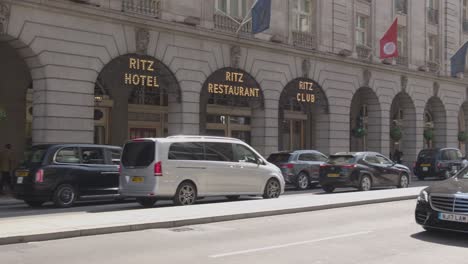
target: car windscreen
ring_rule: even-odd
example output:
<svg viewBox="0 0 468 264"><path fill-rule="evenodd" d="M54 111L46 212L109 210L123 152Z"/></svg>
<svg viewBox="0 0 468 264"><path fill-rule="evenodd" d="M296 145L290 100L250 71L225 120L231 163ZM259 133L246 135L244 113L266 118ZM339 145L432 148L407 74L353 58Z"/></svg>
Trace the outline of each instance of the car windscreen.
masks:
<svg viewBox="0 0 468 264"><path fill-rule="evenodd" d="M420 151L419 156L418 154L418 159L423 160L434 159L436 158L437 150L427 149L428 150L424 150Z"/></svg>
<svg viewBox="0 0 468 264"><path fill-rule="evenodd" d="M285 163L289 161L291 154L287 153L273 153L275 154L271 154L267 159L268 162L275 163Z"/></svg>
<svg viewBox="0 0 468 264"><path fill-rule="evenodd" d="M151 141L141 141L137 142L130 142L125 145L122 156L122 163L124 167L146 167L150 165L154 161L155 155L155 143Z"/></svg>
<svg viewBox="0 0 468 264"><path fill-rule="evenodd" d="M348 164L352 164L356 163L357 158L355 156L351 155L333 155L329 157L328 163L330 164L337 165Z"/></svg>
<svg viewBox="0 0 468 264"><path fill-rule="evenodd" d="M33 147L33 148L26 150L24 154L24 160L22 161L22 165L26 166L33 165L41 164L47 151L47 147Z"/></svg>

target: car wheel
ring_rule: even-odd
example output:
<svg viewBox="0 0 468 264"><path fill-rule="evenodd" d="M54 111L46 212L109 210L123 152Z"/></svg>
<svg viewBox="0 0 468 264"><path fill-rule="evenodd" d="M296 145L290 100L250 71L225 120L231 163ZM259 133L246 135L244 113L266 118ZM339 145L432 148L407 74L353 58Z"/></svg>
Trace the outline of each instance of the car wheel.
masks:
<svg viewBox="0 0 468 264"><path fill-rule="evenodd" d="M35 208L40 207L46 202L44 201L33 201L28 200L24 201L24 202L31 207Z"/></svg>
<svg viewBox="0 0 468 264"><path fill-rule="evenodd" d="M67 208L73 206L78 196L76 189L71 185L67 184L63 184L59 186L58 186L55 191L53 197L53 201L56 207L65 208Z"/></svg>
<svg viewBox="0 0 468 264"><path fill-rule="evenodd" d="M197 191L195 185L189 182L182 182L177 189L176 194L174 198L174 203L177 205L190 205L194 204L197 199Z"/></svg>
<svg viewBox="0 0 468 264"><path fill-rule="evenodd" d="M399 184L396 186L399 188L407 188L409 185L409 178L407 174L402 174L400 177Z"/></svg>
<svg viewBox="0 0 468 264"><path fill-rule="evenodd" d="M281 191L281 187L279 181L275 179L269 179L267 183L264 190L263 198L266 199L278 198L280 195Z"/></svg>
<svg viewBox="0 0 468 264"><path fill-rule="evenodd" d="M332 193L335 189L335 187L331 185L326 185L322 186L322 189L327 193Z"/></svg>
<svg viewBox="0 0 468 264"><path fill-rule="evenodd" d="M140 197L136 199L136 200L140 205L146 208L150 208L154 206L154 205L157 201L157 199L155 198L144 197Z"/></svg>
<svg viewBox="0 0 468 264"><path fill-rule="evenodd" d="M297 177L296 182L296 186L298 190L305 190L309 188L310 184L310 180L308 174L304 172L300 172Z"/></svg>
<svg viewBox="0 0 468 264"><path fill-rule="evenodd" d="M359 185L359 190L362 191L367 191L371 190L372 186L372 182L371 178L367 175L363 175L361 178Z"/></svg>

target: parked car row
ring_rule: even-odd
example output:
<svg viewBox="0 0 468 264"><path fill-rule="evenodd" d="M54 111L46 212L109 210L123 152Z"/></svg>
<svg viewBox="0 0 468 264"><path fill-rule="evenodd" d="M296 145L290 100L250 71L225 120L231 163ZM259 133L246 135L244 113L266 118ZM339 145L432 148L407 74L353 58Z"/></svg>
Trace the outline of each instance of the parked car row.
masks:
<svg viewBox="0 0 468 264"><path fill-rule="evenodd" d="M70 207L78 200L110 198L116 199L130 197L136 198L138 202L144 206L152 206L159 199L172 199L176 205L191 205L200 197L215 196L225 196L231 200L236 199L241 195L258 195L264 198L278 198L284 191L285 183L279 168L268 162L252 148L240 140L231 138L192 136L175 136L166 138L138 139L127 142L123 148L110 146L77 144L36 145L29 150L23 163L14 173L14 186L13 195L31 206L41 206L44 202L53 201L57 207Z"/></svg>

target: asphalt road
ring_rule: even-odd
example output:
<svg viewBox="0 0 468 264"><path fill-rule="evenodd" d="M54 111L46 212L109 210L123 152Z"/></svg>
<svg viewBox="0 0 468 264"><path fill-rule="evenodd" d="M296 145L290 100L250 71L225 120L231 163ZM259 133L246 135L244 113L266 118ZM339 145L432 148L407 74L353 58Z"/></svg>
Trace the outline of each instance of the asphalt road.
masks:
<svg viewBox="0 0 468 264"><path fill-rule="evenodd" d="M430 233L426 232L414 222L415 200L317 211L305 213L259 218L167 229L159 229L41 242L0 246L0 263L17 264L29 264L46 263L50 264L139 263L270 263L344 264L349 263L363 264L410 263L466 263L466 255L468 244L468 234Z"/></svg>
<svg viewBox="0 0 468 264"><path fill-rule="evenodd" d="M32 208L23 203L22 201L10 199L6 201L0 199L0 218L8 218L22 216L39 215L48 214L52 215L57 214L63 214L71 212L90 212L94 213L114 211L134 209L138 209L142 207L133 200L121 201L118 202L114 201L80 202L75 207L65 209L55 208L52 203L47 203L40 208ZM293 195L306 194L308 193L316 195L327 195L320 187L311 189L304 191L297 191L292 187L288 187L284 195ZM206 203L229 202L223 197L210 197L199 201L196 203ZM429 185L438 182L433 180L419 181L414 180L411 185L412 187ZM158 201L154 207L162 207L173 206L172 201ZM351 188L342 188L335 190L335 193L344 192L354 192L358 190ZM241 200L257 199L259 198L246 197L242 197Z"/></svg>

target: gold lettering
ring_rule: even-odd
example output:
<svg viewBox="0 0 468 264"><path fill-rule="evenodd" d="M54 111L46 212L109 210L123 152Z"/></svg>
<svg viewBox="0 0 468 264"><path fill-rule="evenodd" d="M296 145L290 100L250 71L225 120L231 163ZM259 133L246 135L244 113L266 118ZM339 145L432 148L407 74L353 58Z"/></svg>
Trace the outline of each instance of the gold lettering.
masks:
<svg viewBox="0 0 468 264"><path fill-rule="evenodd" d="M243 95L244 91L244 89L241 85L239 88L239 94L242 96L244 96L244 93Z"/></svg>
<svg viewBox="0 0 468 264"><path fill-rule="evenodd" d="M298 102L302 101L300 99L300 93L297 93L296 98Z"/></svg>
<svg viewBox="0 0 468 264"><path fill-rule="evenodd" d="M148 79L146 78L150 76L140 75L141 83L142 86L147 86L146 80Z"/></svg>
<svg viewBox="0 0 468 264"><path fill-rule="evenodd" d="M141 64L141 68L142 70L146 70L146 64L147 60L140 60Z"/></svg>
<svg viewBox="0 0 468 264"><path fill-rule="evenodd" d="M154 61L148 61L149 65L147 69L149 71L153 72L154 71L153 64L154 66Z"/></svg>
<svg viewBox="0 0 468 264"><path fill-rule="evenodd" d="M136 59L132 58L130 58L129 61L129 68L132 69L136 69L136 63L137 63Z"/></svg>
<svg viewBox="0 0 468 264"><path fill-rule="evenodd" d="M132 76L132 79L133 85L138 85L140 84L140 80L139 76L135 74L135 75Z"/></svg>
<svg viewBox="0 0 468 264"><path fill-rule="evenodd" d="M238 87L234 87L234 95L238 96L239 95L239 91Z"/></svg>
<svg viewBox="0 0 468 264"><path fill-rule="evenodd" d="M209 93L213 93L213 85L214 84L210 83L208 85L208 91Z"/></svg>
<svg viewBox="0 0 468 264"><path fill-rule="evenodd" d="M226 81L231 81L231 76L230 72L226 72Z"/></svg>
<svg viewBox="0 0 468 264"><path fill-rule="evenodd" d="M243 73L238 73L239 75L240 76L238 81L242 83L244 82L243 79Z"/></svg>
<svg viewBox="0 0 468 264"><path fill-rule="evenodd" d="M154 81L153 79L154 87L159 87L158 78L157 76L154 76Z"/></svg>
<svg viewBox="0 0 468 264"><path fill-rule="evenodd" d="M131 75L129 73L125 73L125 84L131 84L132 79L131 81Z"/></svg>

